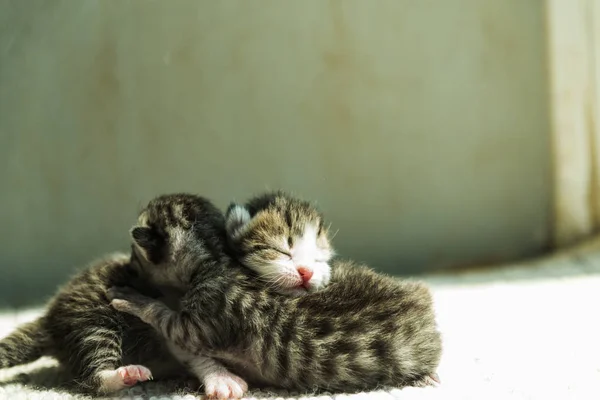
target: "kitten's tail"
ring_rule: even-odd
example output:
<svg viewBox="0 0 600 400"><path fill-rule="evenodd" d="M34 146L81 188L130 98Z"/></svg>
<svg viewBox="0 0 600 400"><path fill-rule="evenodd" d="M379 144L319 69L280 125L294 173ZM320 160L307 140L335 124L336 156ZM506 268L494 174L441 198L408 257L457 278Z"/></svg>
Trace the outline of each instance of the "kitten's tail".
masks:
<svg viewBox="0 0 600 400"><path fill-rule="evenodd" d="M48 348L49 338L43 327L43 319L41 317L33 321L23 324L8 336L0 340L0 368L7 368L35 361L42 356L46 354Z"/></svg>

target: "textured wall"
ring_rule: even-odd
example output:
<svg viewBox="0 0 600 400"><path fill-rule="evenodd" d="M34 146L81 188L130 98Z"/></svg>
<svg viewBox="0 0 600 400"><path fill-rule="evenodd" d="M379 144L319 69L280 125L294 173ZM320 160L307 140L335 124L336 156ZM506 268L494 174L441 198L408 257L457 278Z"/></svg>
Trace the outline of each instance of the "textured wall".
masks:
<svg viewBox="0 0 600 400"><path fill-rule="evenodd" d="M409 273L447 265L531 255L543 247L548 236L550 196L547 103L542 2L515 0L488 2L477 0L421 1L406 0L180 1L0 0L0 170L0 221L3 231L0 246L0 304L21 304L48 294L75 267L105 252L127 247L127 232L140 206L156 193L182 190L203 193L224 207L231 198L243 199L261 189L282 187L318 201L339 232L336 241L340 253L393 273Z"/></svg>

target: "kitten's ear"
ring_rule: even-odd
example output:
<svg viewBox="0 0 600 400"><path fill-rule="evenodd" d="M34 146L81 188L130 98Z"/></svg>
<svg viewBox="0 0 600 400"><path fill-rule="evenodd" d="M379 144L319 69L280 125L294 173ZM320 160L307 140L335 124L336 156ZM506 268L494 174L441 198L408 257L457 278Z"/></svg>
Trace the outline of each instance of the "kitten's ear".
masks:
<svg viewBox="0 0 600 400"><path fill-rule="evenodd" d="M226 212L225 219L226 217L226 227L227 233L230 238L237 238L243 232L251 218L249 211L243 206L239 205L235 203L231 203Z"/></svg>
<svg viewBox="0 0 600 400"><path fill-rule="evenodd" d="M161 243L159 235L152 228L143 226L144 227L136 226L131 229L130 234L134 242L142 252L145 258L150 262L150 256L158 251Z"/></svg>

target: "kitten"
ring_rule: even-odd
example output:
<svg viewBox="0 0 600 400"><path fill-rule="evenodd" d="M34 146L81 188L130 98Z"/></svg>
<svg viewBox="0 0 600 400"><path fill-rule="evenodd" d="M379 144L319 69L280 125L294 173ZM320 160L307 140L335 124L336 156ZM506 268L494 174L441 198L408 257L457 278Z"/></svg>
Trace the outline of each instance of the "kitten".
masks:
<svg viewBox="0 0 600 400"><path fill-rule="evenodd" d="M229 207L226 213L227 232L231 249L236 257L247 267L258 273L268 286L283 294L300 295L322 289L329 283L331 272L329 262L334 254L328 235L328 229L324 225L323 217L316 207L307 201L301 200L281 191L277 191L254 197L243 206L233 203Z"/></svg>
<svg viewBox="0 0 600 400"><path fill-rule="evenodd" d="M148 273L193 276L191 288L182 298L181 311L173 311L163 303L144 296L129 288L111 288L109 295L115 308L134 315L153 327L170 342L187 351L190 363L197 357L219 361L224 373L236 373L255 384L305 391L320 389L335 391L351 391L370 390L380 386L427 385L437 381L436 371L441 355L441 338L436 325L431 295L427 287L420 282L400 281L346 261L332 262L331 281L325 288L296 297L284 296L266 288L255 272L221 253L199 259L193 253L199 239L194 231L186 231L175 241L165 237L157 227L162 224L159 216L154 216L133 231L139 230L141 234L133 238L142 254L172 253L172 248L177 247L179 256L172 260L178 269L166 269L156 260L148 260ZM260 212L255 214L256 221L249 220L242 210L229 213L227 224L233 234L243 232L248 237L263 238L247 248L244 260L258 260L261 256L253 257L253 252L273 255L282 244L281 240L269 237L268 232L303 231L292 222L306 219L292 219L291 230L285 219L268 219L278 226L267 228L260 220ZM231 397L238 396L230 390Z"/></svg>
<svg viewBox="0 0 600 400"><path fill-rule="evenodd" d="M6 368L34 361L42 356L53 356L64 367L78 389L88 392L103 393L110 393L132 385L140 381L152 379L152 372L144 365L149 355L160 352L169 356L168 350L161 351L163 340L145 325L112 309L108 304L106 297L106 289L115 284L130 285L140 279L130 267L128 255L117 254L93 263L84 271L80 273L63 286L49 303L44 314L36 320L23 325L0 341L0 368Z"/></svg>
<svg viewBox="0 0 600 400"><path fill-rule="evenodd" d="M176 266L169 266L168 270L179 274L178 279L173 281L171 272L162 275L154 270L151 275L145 274L136 246L132 246L131 256L122 254L109 257L94 263L63 286L49 303L44 314L35 321L23 325L11 334L0 341L0 369L34 361L44 355L54 356L67 369L79 389L96 393L110 393L154 377L168 377L186 375L185 369L171 354L179 350L166 345L165 341L152 329L138 319L111 308L106 293L108 288L115 285L131 286L150 295L156 296L162 294L156 289L165 284L162 293L169 287L176 294L187 290L191 277L179 272ZM178 244L185 244L186 255L202 262L204 253L211 260L222 253L225 239L224 220L222 212L206 199L178 194L156 197L142 213L141 219L148 215L159 217L166 224L154 227L169 236L172 251L177 251ZM133 233L136 243L142 242L148 250L143 257L157 263L169 256L161 251L167 249L158 242L144 242L143 236L136 236L137 230ZM192 249L188 238L178 236L181 232L173 229L168 225L172 220L177 227L185 221L187 230L194 224L194 245ZM215 386L217 382L203 382Z"/></svg>

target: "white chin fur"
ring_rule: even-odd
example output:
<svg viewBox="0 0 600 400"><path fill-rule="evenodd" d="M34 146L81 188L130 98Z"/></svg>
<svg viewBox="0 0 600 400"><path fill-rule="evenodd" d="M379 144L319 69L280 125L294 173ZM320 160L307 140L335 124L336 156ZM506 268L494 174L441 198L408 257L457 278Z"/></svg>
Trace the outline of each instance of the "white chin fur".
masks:
<svg viewBox="0 0 600 400"><path fill-rule="evenodd" d="M323 288L328 284L330 279L331 271L329 264L325 262L315 262L312 267L313 271L313 275L309 283L309 291L314 291L319 290Z"/></svg>

